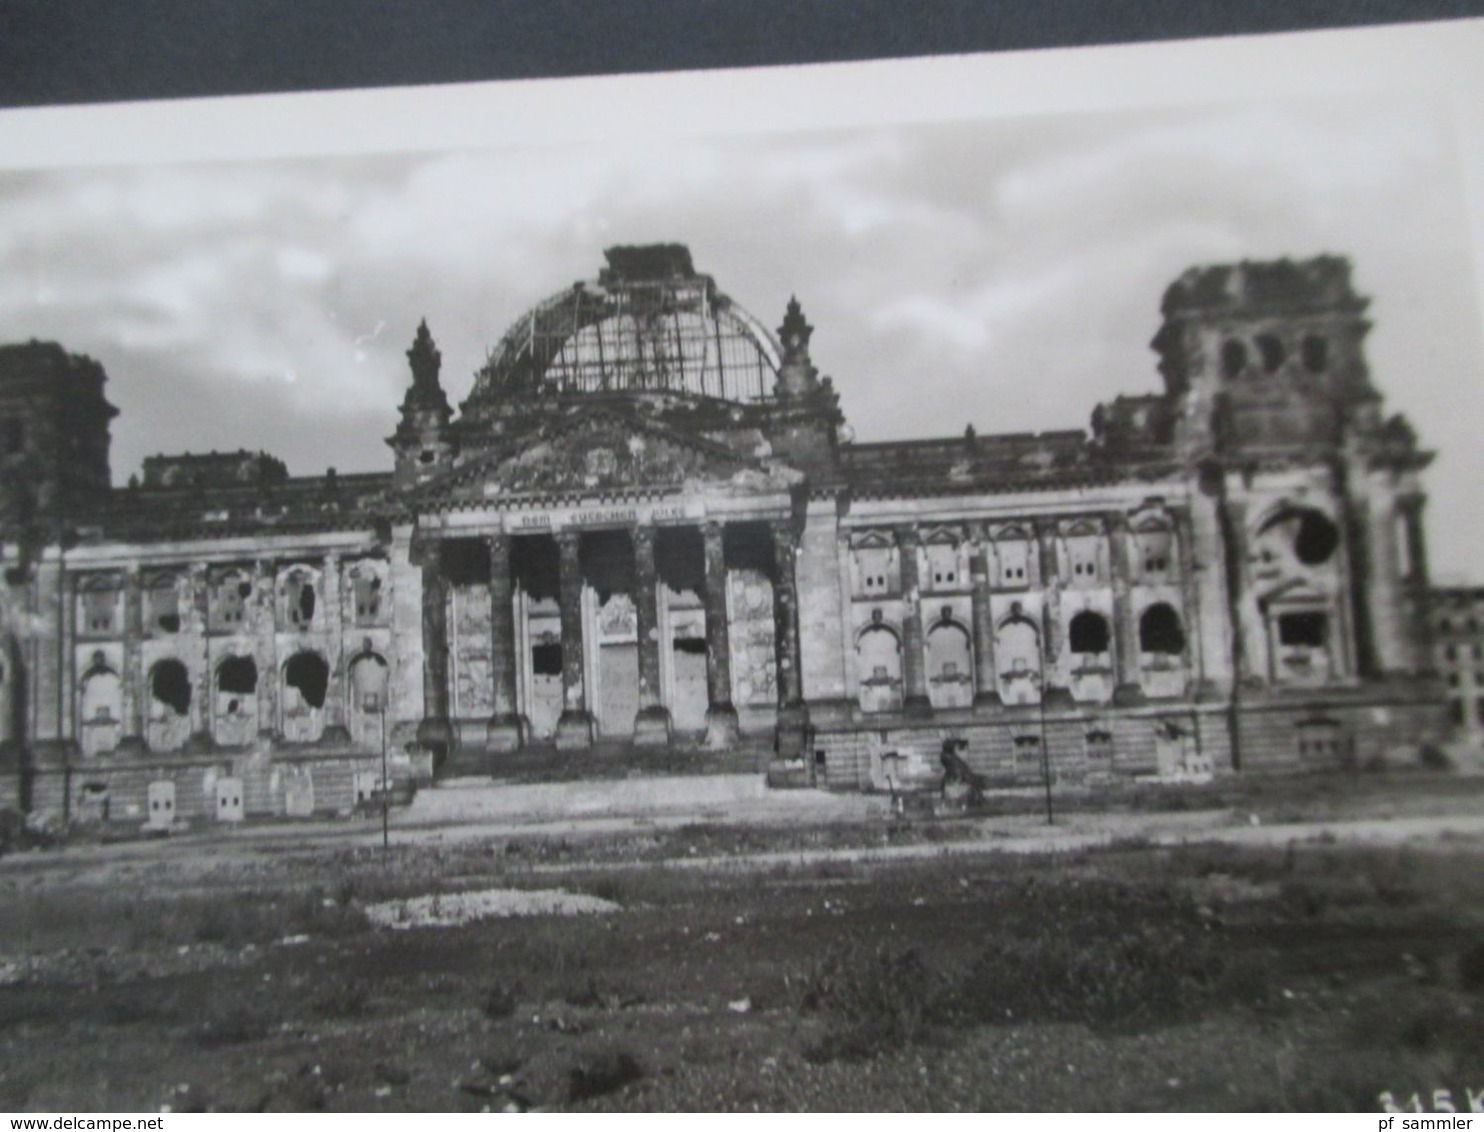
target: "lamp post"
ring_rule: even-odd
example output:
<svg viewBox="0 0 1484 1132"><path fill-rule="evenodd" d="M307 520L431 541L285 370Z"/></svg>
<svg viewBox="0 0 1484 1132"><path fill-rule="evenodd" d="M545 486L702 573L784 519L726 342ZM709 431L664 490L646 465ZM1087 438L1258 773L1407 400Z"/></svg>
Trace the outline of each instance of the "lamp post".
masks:
<svg viewBox="0 0 1484 1132"><path fill-rule="evenodd" d="M386 734L385 707L379 694L374 692L363 695L362 706L364 711L378 713L380 728L381 765L380 785L383 843L384 854L389 850L389 791Z"/></svg>

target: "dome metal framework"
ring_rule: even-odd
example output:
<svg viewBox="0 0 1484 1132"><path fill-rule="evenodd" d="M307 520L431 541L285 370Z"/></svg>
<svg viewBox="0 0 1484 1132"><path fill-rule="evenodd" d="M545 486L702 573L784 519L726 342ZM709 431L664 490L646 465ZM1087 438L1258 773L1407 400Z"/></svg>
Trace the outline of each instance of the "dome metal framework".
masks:
<svg viewBox="0 0 1484 1132"><path fill-rule="evenodd" d="M655 248L613 248L606 253L609 265L596 282L581 282L537 305L520 318L503 337L478 375L466 408L511 398L633 391L658 391L740 402L769 400L780 367L781 347L764 325L719 291L711 277L694 272L685 248L668 244Z"/></svg>

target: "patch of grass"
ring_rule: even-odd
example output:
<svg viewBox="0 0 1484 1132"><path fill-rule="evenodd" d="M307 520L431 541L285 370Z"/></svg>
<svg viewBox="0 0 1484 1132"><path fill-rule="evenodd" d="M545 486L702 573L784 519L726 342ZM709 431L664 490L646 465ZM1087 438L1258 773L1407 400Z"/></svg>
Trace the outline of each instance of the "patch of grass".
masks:
<svg viewBox="0 0 1484 1132"><path fill-rule="evenodd" d="M872 951L856 948L838 950L824 956L803 984L800 1004L803 1009L822 1012L829 1022L823 1038L805 1052L814 1061L861 1059L921 1039L944 1012L947 985L942 974L925 963L917 949L895 950L883 947Z"/></svg>
<svg viewBox="0 0 1484 1132"><path fill-rule="evenodd" d="M644 1077L644 1070L636 1058L626 1050L613 1050L600 1053L571 1068L568 1077L568 1099L574 1101L580 1101L604 1095L618 1090Z"/></svg>
<svg viewBox="0 0 1484 1132"><path fill-rule="evenodd" d="M517 988L502 981L495 983L488 988L481 1003L481 1012L489 1019L496 1021L511 1017L515 1013L518 1002Z"/></svg>

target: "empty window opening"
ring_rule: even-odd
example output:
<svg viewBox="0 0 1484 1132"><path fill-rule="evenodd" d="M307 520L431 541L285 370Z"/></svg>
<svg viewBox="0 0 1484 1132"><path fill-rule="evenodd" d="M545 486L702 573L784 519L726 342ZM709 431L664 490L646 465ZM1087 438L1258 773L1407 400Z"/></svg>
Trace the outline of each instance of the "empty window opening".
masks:
<svg viewBox="0 0 1484 1132"><path fill-rule="evenodd" d="M1069 650L1076 654L1096 654L1108 651L1110 638L1110 633L1107 621L1099 615L1090 611L1083 611L1072 618L1069 627Z"/></svg>
<svg viewBox="0 0 1484 1132"><path fill-rule="evenodd" d="M148 598L150 622L155 629L167 633L177 633L181 627L181 619L179 611L179 597L175 581L171 578L163 578L156 581L149 590Z"/></svg>
<svg viewBox="0 0 1484 1132"><path fill-rule="evenodd" d="M1339 546L1339 532L1334 523L1318 512L1310 510L1302 513L1295 537L1294 547L1296 555L1303 564L1312 566L1322 564L1330 559Z"/></svg>
<svg viewBox="0 0 1484 1132"><path fill-rule="evenodd" d="M558 643L535 644L531 649L533 674L537 676L560 676L562 672L562 646Z"/></svg>
<svg viewBox="0 0 1484 1132"><path fill-rule="evenodd" d="M1264 371L1269 374L1275 373L1282 365L1286 357L1286 351L1281 340L1277 336L1270 334L1264 334L1257 337L1256 343L1261 356Z"/></svg>
<svg viewBox="0 0 1484 1132"><path fill-rule="evenodd" d="M1020 735L1014 737L1013 742L1015 749L1019 752L1037 751L1040 747L1040 740L1038 736L1028 735Z"/></svg>
<svg viewBox="0 0 1484 1132"><path fill-rule="evenodd" d="M297 690L307 706L313 710L323 707L328 687L329 669L324 659L314 653L301 652L290 658L284 669L284 681L287 686Z"/></svg>
<svg viewBox="0 0 1484 1132"><path fill-rule="evenodd" d="M223 661L218 669L217 680L218 691L232 695L252 695L256 693L258 675L255 660L251 657L230 657Z"/></svg>
<svg viewBox="0 0 1484 1132"><path fill-rule="evenodd" d="M432 450L425 449L420 452L418 459L420 464L425 465L431 465L436 459L436 453Z"/></svg>
<svg viewBox="0 0 1484 1132"><path fill-rule="evenodd" d="M240 625L244 622L247 603L252 593L252 582L236 574L221 580L215 588L211 612L211 620L216 627L226 628Z"/></svg>
<svg viewBox="0 0 1484 1132"><path fill-rule="evenodd" d="M1325 338L1317 335L1309 335L1304 338L1301 349L1303 362L1306 369L1313 373L1320 373L1328 368L1329 360L1328 344Z"/></svg>
<svg viewBox="0 0 1484 1132"><path fill-rule="evenodd" d="M1142 652L1178 655L1184 652L1186 641L1180 616L1168 603L1158 603L1149 607L1141 617L1139 625L1139 645Z"/></svg>
<svg viewBox="0 0 1484 1132"><path fill-rule="evenodd" d="M673 643L674 651L695 655L706 655L706 643L703 638L690 638L674 638Z"/></svg>
<svg viewBox="0 0 1484 1132"><path fill-rule="evenodd" d="M1247 349L1243 343L1234 339L1229 339L1223 345L1221 351L1221 360L1223 376L1229 380L1240 375L1247 365Z"/></svg>
<svg viewBox="0 0 1484 1132"><path fill-rule="evenodd" d="M1449 700L1449 714L1451 723L1456 726L1463 726L1465 719L1463 700L1454 698Z"/></svg>
<svg viewBox="0 0 1484 1132"><path fill-rule="evenodd" d="M1089 759L1106 761L1111 758L1113 738L1111 733L1102 729L1092 729L1085 734L1085 754Z"/></svg>
<svg viewBox="0 0 1484 1132"><path fill-rule="evenodd" d="M373 623L378 620L381 610L381 578L373 576L368 577L356 577L353 581L353 588L355 604L355 617L358 624Z"/></svg>
<svg viewBox="0 0 1484 1132"><path fill-rule="evenodd" d="M185 715L189 710L191 695L191 683L185 666L177 660L163 660L152 670L150 688L153 699L169 708L177 715Z"/></svg>
<svg viewBox="0 0 1484 1132"><path fill-rule="evenodd" d="M1314 648L1323 648L1327 640L1327 615L1319 612L1306 612L1284 614L1278 618L1279 636L1280 643L1286 646L1296 646Z"/></svg>
<svg viewBox="0 0 1484 1132"><path fill-rule="evenodd" d="M83 595L83 620L88 632L97 633L108 633L113 631L117 604L117 591L110 588L102 588L86 591Z"/></svg>

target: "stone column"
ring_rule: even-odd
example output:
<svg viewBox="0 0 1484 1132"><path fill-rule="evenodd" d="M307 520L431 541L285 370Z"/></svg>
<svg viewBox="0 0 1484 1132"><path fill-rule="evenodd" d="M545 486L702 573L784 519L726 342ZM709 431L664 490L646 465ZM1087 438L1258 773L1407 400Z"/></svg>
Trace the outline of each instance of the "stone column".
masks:
<svg viewBox="0 0 1484 1132"><path fill-rule="evenodd" d="M981 528L972 534L976 542L972 545L970 566L975 674L975 705L990 708L1004 706L998 689L994 652L994 625L990 594L990 549L987 529Z"/></svg>
<svg viewBox="0 0 1484 1132"><path fill-rule="evenodd" d="M583 616L582 602L583 582L580 556L581 532L567 530L555 534L560 556L559 577L559 597L562 656L563 709L556 728L555 741L558 749L582 749L591 746L594 735L594 722L586 703L584 675Z"/></svg>
<svg viewBox="0 0 1484 1132"><path fill-rule="evenodd" d="M1139 658L1138 639L1131 592L1133 543L1125 514L1117 513L1109 518L1111 580L1112 584L1115 675L1114 702L1118 704L1135 704L1143 701L1144 695L1139 680Z"/></svg>
<svg viewBox="0 0 1484 1132"><path fill-rule="evenodd" d="M655 533L653 527L637 527L631 533L635 567L635 602L638 656L639 708L634 725L634 742L639 745L662 746L669 743L672 717L663 702L661 691L661 635L658 620Z"/></svg>
<svg viewBox="0 0 1484 1132"><path fill-rule="evenodd" d="M740 737L737 712L732 702L729 632L727 618L726 570L724 551L724 529L721 523L709 522L702 527L705 582L705 622L707 649L708 698L705 745L712 750L734 746Z"/></svg>
<svg viewBox="0 0 1484 1132"><path fill-rule="evenodd" d="M205 751L215 747L215 677L209 626L209 600L210 586L207 568L204 563L194 563L187 570L185 592L181 601L181 635L192 638L190 645L200 647L201 675L192 699L193 729L184 746L187 751Z"/></svg>
<svg viewBox="0 0 1484 1132"><path fill-rule="evenodd" d="M1425 672L1433 669L1432 634L1429 619L1429 572L1423 513L1427 499L1421 495L1399 496L1395 504L1401 516L1407 572L1400 580L1406 602L1404 635L1411 645L1409 667L1414 672Z"/></svg>
<svg viewBox="0 0 1484 1132"><path fill-rule="evenodd" d="M490 667L492 683L493 712L487 727L487 751L508 753L521 747L528 733L527 722L517 712L517 659L513 605L513 582L511 572L511 538L503 533L490 536L488 540L490 563L489 591L490 605Z"/></svg>
<svg viewBox="0 0 1484 1132"><path fill-rule="evenodd" d="M424 712L417 731L417 742L433 752L436 771L447 758L452 746L453 734L449 716L447 596L447 585L442 573L438 541L430 539L421 547L422 605L421 613L424 660Z"/></svg>
<svg viewBox="0 0 1484 1132"><path fill-rule="evenodd" d="M142 670L143 603L142 580L137 566L129 566L123 577L123 637L121 683L123 734L118 745L119 752L143 753L148 750L145 734L145 713L149 695L148 674Z"/></svg>
<svg viewBox="0 0 1484 1132"><path fill-rule="evenodd" d="M322 747L351 747L352 740L347 723L349 715L345 637L346 618L339 558L334 554L326 554L321 563L320 588L321 605L325 628L326 660L330 669L330 679L326 694L324 715L325 725L318 743Z"/></svg>
<svg viewBox="0 0 1484 1132"><path fill-rule="evenodd" d="M772 524L775 558L774 603L775 627L775 648L778 700L777 748L780 756L790 758L806 753L804 739L809 717L803 696L799 628L799 598L797 584L798 535L787 522Z"/></svg>
<svg viewBox="0 0 1484 1132"><path fill-rule="evenodd" d="M903 709L906 715L930 716L932 710L927 691L923 649L923 628L921 618L918 550L921 541L915 527L904 526L897 528L896 537L899 554L903 607L902 638L904 698Z"/></svg>

